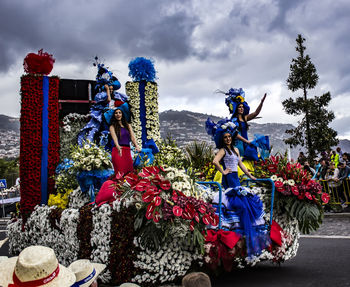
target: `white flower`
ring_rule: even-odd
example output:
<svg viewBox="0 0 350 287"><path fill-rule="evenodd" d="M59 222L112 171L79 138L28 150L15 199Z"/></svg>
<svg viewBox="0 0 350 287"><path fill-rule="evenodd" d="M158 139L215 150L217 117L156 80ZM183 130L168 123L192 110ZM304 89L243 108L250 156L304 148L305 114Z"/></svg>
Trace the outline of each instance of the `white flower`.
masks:
<svg viewBox="0 0 350 287"><path fill-rule="evenodd" d="M293 179L289 179L288 182L288 183L290 186L294 186L295 185L295 181Z"/></svg>
<svg viewBox="0 0 350 287"><path fill-rule="evenodd" d="M273 175L269 178L274 181L276 181L278 179L277 175L273 174L275 175Z"/></svg>

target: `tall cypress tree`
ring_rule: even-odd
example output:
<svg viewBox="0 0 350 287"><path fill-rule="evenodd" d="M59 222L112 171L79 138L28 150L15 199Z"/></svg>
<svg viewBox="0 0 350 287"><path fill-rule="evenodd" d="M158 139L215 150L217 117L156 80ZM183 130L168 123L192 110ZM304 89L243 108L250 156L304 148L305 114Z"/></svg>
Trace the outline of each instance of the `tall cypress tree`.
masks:
<svg viewBox="0 0 350 287"><path fill-rule="evenodd" d="M287 114L296 115L304 115L296 128L287 130L286 133L292 136L284 141L292 147L299 145L306 146L309 159L313 159L316 153L327 149L339 143L336 137L338 133L327 125L334 119L334 113L326 109L331 99L331 94L328 92L319 97L308 98L308 90L315 88L319 78L316 69L309 56L305 54L306 47L303 44L306 40L299 34L296 40L297 44L296 49L298 55L297 59L293 58L290 67L290 73L287 80L288 89L295 92L301 89L304 95L295 99L290 98L282 102L282 103Z"/></svg>

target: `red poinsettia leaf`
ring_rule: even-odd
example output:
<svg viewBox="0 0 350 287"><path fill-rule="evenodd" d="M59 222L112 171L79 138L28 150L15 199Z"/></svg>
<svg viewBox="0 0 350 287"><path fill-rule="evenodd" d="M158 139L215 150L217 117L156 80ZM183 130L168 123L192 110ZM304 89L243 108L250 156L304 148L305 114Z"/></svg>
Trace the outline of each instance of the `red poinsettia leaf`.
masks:
<svg viewBox="0 0 350 287"><path fill-rule="evenodd" d="M147 207L147 209L146 213L153 213L153 212L155 209L156 205L154 203L150 203Z"/></svg>
<svg viewBox="0 0 350 287"><path fill-rule="evenodd" d="M305 197L309 199L310 200L312 200L313 199L311 194L308 192L306 192L305 195Z"/></svg>
<svg viewBox="0 0 350 287"><path fill-rule="evenodd" d="M204 214L206 215L203 215L202 220L205 225L209 225L210 223L210 216L208 214Z"/></svg>
<svg viewBox="0 0 350 287"><path fill-rule="evenodd" d="M194 216L194 218L197 222L198 224L200 219L199 217L199 214L196 212Z"/></svg>
<svg viewBox="0 0 350 287"><path fill-rule="evenodd" d="M154 194L152 193L146 192L142 194L142 200L145 202L151 202L154 198Z"/></svg>
<svg viewBox="0 0 350 287"><path fill-rule="evenodd" d="M183 213L183 209L180 207L176 205L175 205L172 210L174 215L178 217L180 217Z"/></svg>
<svg viewBox="0 0 350 287"><path fill-rule="evenodd" d="M156 211L153 216L153 221L156 223L158 223L161 217L160 213L157 211Z"/></svg>
<svg viewBox="0 0 350 287"><path fill-rule="evenodd" d="M149 186L148 186L146 190L148 190L146 191L155 195L158 195L160 192L156 186L152 185L151 185Z"/></svg>
<svg viewBox="0 0 350 287"><path fill-rule="evenodd" d="M299 195L299 192L297 187L296 186L292 186L291 189L292 193L295 195Z"/></svg>
<svg viewBox="0 0 350 287"><path fill-rule="evenodd" d="M206 206L205 205L201 205L198 210L199 210L200 213L204 214L206 211Z"/></svg>
<svg viewBox="0 0 350 287"><path fill-rule="evenodd" d="M150 176L151 176L151 174L144 171L142 171L138 173L138 177L139 176L143 178L146 178Z"/></svg>
<svg viewBox="0 0 350 287"><path fill-rule="evenodd" d="M162 198L160 196L156 196L154 199L154 204L155 206L159 206L162 202Z"/></svg>
<svg viewBox="0 0 350 287"><path fill-rule="evenodd" d="M214 214L210 216L210 224L213 226L217 226L219 222L219 216L216 214Z"/></svg>
<svg viewBox="0 0 350 287"><path fill-rule="evenodd" d="M149 220L153 218L153 212L146 212L145 217Z"/></svg>
<svg viewBox="0 0 350 287"><path fill-rule="evenodd" d="M274 183L276 188L280 188L283 187L283 182L281 181L275 181Z"/></svg>
<svg viewBox="0 0 350 287"><path fill-rule="evenodd" d="M160 187L164 190L169 190L171 186L170 182L168 180L164 180L166 181L163 181L160 183Z"/></svg>
<svg viewBox="0 0 350 287"><path fill-rule="evenodd" d="M326 193L322 193L321 198L323 202L327 204L328 203L330 199L330 195Z"/></svg>

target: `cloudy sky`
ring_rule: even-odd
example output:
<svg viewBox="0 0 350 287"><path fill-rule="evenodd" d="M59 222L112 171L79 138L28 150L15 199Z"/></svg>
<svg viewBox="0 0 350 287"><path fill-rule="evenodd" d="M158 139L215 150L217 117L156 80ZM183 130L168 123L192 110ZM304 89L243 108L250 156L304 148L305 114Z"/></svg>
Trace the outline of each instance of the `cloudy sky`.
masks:
<svg viewBox="0 0 350 287"><path fill-rule="evenodd" d="M257 123L276 122L297 124L298 119L284 113L281 102L288 97L300 95L300 92L293 93L287 89L286 82L292 57L297 57L295 49L297 35L302 34L306 39L307 53L316 67L319 77L318 87L308 92L310 96L317 95L330 91L332 98L329 108L335 112L336 117L331 126L337 130L340 138L350 138L350 39L349 35L350 19L350 2L346 0L293 0L267 0L257 1L237 0L219 1L205 0L181 1L131 0L127 1L107 0L62 0L58 1L50 0L0 0L0 7L0 114L18 117L20 112L19 81L23 71L23 59L29 52L36 52L42 48L57 59L51 74L70 79L95 79L96 68L92 66L94 56L98 55L122 82L121 92L124 92L124 84L128 79L128 64L131 59L140 56L154 59L159 87L159 110L188 110L221 116L228 116L228 110L224 102L224 96L214 92L218 90L227 91L231 87L244 89L251 109L255 109L264 93L268 95Z"/></svg>

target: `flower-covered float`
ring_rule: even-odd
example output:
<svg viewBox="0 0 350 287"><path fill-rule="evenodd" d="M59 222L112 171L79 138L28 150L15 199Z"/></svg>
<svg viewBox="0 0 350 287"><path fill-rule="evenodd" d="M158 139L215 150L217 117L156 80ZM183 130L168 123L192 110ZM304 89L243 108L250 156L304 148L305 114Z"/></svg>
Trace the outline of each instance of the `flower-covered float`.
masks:
<svg viewBox="0 0 350 287"><path fill-rule="evenodd" d="M36 182L41 173L35 169L27 179L29 185L22 188L21 194L27 201L20 217L11 221L8 226L10 253L14 255L30 245L38 244L53 247L60 263L67 265L79 258L88 258L95 262L106 263L107 267L101 278L104 283L119 284L126 282L134 282L147 286L158 286L166 282L173 282L194 270L230 270L254 265L260 261L267 260L279 263L294 257L297 253L300 231L308 232L317 228L321 222L323 213L322 202L327 202L328 198L322 190L298 164L288 162L284 156L270 157L255 163L255 175L259 178L270 178L274 185L250 183L251 191L261 197L266 212L265 219L271 238L271 245L260 254L247 258L245 239L238 231L219 229L220 223L218 212L212 205L212 199L220 184L198 184L198 182L213 182L215 175L212 163L213 149L206 144L194 142L184 149L179 148L172 139L160 140L157 95L154 68L147 72L151 62L138 58L130 64L133 82L129 82L126 88L134 119L132 123L139 143L146 147L153 139L157 144L157 154L151 145L135 156L138 165L132 173L125 174L117 173L106 180L111 168L110 155L103 146L87 141L79 147L67 148L67 144L74 144L80 131L88 121L86 116L72 114L65 117L60 131L61 159L54 176L49 179L55 182L55 191L49 189L47 202L40 202L40 189L32 187L31 182ZM28 92L27 84L23 81L22 92L22 111L28 109L25 105L33 95ZM101 185L104 190L109 190L109 197L93 201ZM98 182L91 180L87 187L81 181L85 174L91 174L92 170ZM21 142L30 142L32 135L23 132ZM23 112L21 119L21 130L25 126L27 114ZM53 149L48 151L49 159L53 151L57 158L57 148L55 144ZM271 199L273 186L276 190L274 202ZM58 125L57 119L53 116L50 124ZM23 77L34 77L29 74ZM37 157L31 160L40 161Z"/></svg>

